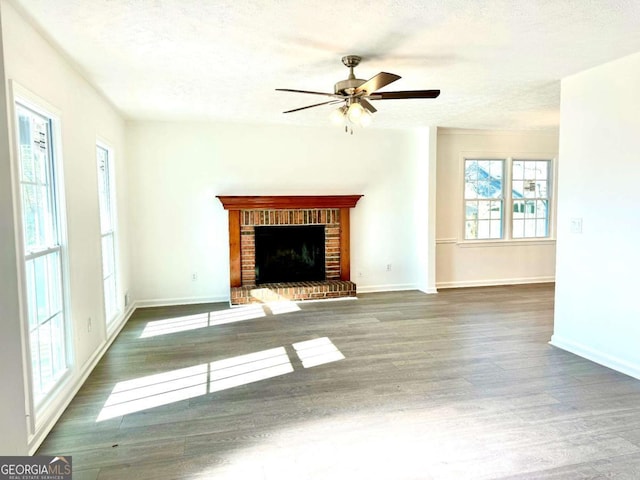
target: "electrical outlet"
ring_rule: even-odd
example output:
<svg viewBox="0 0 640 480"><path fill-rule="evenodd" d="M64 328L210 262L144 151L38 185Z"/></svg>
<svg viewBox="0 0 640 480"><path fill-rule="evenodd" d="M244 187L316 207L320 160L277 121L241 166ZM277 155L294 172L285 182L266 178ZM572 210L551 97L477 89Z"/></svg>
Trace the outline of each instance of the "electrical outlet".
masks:
<svg viewBox="0 0 640 480"><path fill-rule="evenodd" d="M582 232L582 218L571 218L570 223L570 232L576 234L581 234Z"/></svg>
<svg viewBox="0 0 640 480"><path fill-rule="evenodd" d="M198 280L198 276L197 272L193 272L195 273L192 273L192 281L196 281Z"/></svg>
<svg viewBox="0 0 640 480"><path fill-rule="evenodd" d="M92 330L92 321L91 317L88 317L88 322L87 324L88 332L91 332Z"/></svg>
<svg viewBox="0 0 640 480"><path fill-rule="evenodd" d="M130 301L129 292L126 292L124 295L124 306L126 307L128 306Z"/></svg>
<svg viewBox="0 0 640 480"><path fill-rule="evenodd" d="M392 264L390 263L386 265L386 271L391 271L392 269Z"/></svg>

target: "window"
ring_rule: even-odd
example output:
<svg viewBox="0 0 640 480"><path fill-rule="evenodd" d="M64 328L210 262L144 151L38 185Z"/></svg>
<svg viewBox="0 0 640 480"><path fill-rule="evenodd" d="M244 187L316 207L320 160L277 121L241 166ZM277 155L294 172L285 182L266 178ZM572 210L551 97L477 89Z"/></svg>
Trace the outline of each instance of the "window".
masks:
<svg viewBox="0 0 640 480"><path fill-rule="evenodd" d="M512 207L513 215L512 238L543 238L549 236L549 196L550 160L513 160L512 165Z"/></svg>
<svg viewBox="0 0 640 480"><path fill-rule="evenodd" d="M503 204L503 182L504 160L465 160L465 239L500 239L503 235L503 224L502 220Z"/></svg>
<svg viewBox="0 0 640 480"><path fill-rule="evenodd" d="M101 232L103 285L105 308L105 315L107 323L111 323L117 316L119 309L117 300L116 275L116 263L115 220L115 196L112 167L112 155L110 149L102 145L97 145L96 149L98 172L100 220Z"/></svg>
<svg viewBox="0 0 640 480"><path fill-rule="evenodd" d="M67 343L64 301L64 288L62 263L63 257L60 215L60 198L57 186L55 154L52 144L54 121L44 113L23 105L16 101L19 169L19 188L22 206L22 221L26 286L26 295L32 382L34 404L39 405L68 369Z"/></svg>
<svg viewBox="0 0 640 480"><path fill-rule="evenodd" d="M464 240L484 240L546 238L550 237L551 185L551 160L527 160L506 158L508 159L464 159L464 199L465 219ZM505 188L511 184L510 200L505 204Z"/></svg>

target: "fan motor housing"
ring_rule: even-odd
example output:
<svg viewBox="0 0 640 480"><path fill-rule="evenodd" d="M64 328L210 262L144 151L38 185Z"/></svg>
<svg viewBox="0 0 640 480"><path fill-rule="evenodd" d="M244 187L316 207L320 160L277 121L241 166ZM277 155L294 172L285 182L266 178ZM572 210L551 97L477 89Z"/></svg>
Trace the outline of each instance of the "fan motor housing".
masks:
<svg viewBox="0 0 640 480"><path fill-rule="evenodd" d="M355 89L359 87L367 81L362 79L357 79L348 79L337 82L334 87L334 93L339 94L352 94Z"/></svg>

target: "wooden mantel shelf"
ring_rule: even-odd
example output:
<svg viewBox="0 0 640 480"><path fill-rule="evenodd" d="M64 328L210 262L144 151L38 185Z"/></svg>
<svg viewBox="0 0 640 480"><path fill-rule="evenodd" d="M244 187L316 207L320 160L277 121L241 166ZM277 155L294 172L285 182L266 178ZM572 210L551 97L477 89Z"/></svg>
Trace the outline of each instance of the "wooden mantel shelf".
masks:
<svg viewBox="0 0 640 480"><path fill-rule="evenodd" d="M336 208L353 208L363 195L312 195L308 196L217 196L226 210L276 209L313 209Z"/></svg>

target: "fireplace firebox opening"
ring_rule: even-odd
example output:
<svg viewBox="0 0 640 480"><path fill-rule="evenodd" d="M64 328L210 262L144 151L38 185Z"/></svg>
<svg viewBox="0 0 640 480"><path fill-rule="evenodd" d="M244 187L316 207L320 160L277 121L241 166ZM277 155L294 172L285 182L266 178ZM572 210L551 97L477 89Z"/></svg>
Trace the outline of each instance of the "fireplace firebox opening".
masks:
<svg viewBox="0 0 640 480"><path fill-rule="evenodd" d="M325 280L325 225L290 225L286 226L255 226L255 262L256 284Z"/></svg>

